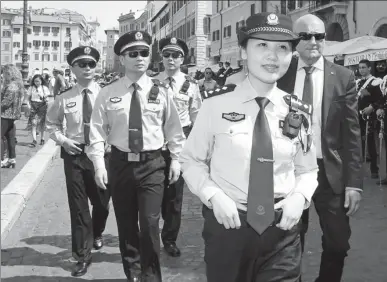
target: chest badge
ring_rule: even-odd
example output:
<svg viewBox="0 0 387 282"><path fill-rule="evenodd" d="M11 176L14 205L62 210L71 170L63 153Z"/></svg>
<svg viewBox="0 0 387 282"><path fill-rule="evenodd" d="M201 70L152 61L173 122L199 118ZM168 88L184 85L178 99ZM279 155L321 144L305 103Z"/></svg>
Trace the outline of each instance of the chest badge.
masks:
<svg viewBox="0 0 387 282"><path fill-rule="evenodd" d="M237 122L243 120L245 120L245 114L241 114L234 112L230 112L232 113L222 113L222 118L232 122Z"/></svg>
<svg viewBox="0 0 387 282"><path fill-rule="evenodd" d="M151 104L160 104L160 100L158 99L148 99L148 103Z"/></svg>
<svg viewBox="0 0 387 282"><path fill-rule="evenodd" d="M110 97L110 102L115 103L121 102L122 98L116 97L112 97L111 99Z"/></svg>
<svg viewBox="0 0 387 282"><path fill-rule="evenodd" d="M66 105L67 108L71 108L76 106L76 102L71 102L67 104Z"/></svg>

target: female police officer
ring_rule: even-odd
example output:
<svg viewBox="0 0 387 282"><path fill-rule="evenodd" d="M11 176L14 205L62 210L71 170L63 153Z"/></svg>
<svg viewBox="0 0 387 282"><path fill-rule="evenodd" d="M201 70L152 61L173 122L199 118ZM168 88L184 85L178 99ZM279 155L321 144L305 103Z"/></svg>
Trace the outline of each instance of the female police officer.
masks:
<svg viewBox="0 0 387 282"><path fill-rule="evenodd" d="M208 282L297 281L300 275L301 253L298 222L304 208L308 207L312 196L317 186L317 166L314 146L305 141L308 125L298 127L298 136L294 138L288 129L290 117L289 107L284 98L288 94L276 88L276 82L288 69L292 56L292 52L298 40L292 29L292 21L288 16L266 13L259 13L247 19L247 26L239 32L238 38L242 53L242 58L247 61L248 75L244 81L236 87L228 85L210 93L206 97L216 96L205 101L197 117L194 127L180 156L184 178L190 190L204 202L203 213L205 220L203 232ZM307 113L305 119L310 120Z"/></svg>

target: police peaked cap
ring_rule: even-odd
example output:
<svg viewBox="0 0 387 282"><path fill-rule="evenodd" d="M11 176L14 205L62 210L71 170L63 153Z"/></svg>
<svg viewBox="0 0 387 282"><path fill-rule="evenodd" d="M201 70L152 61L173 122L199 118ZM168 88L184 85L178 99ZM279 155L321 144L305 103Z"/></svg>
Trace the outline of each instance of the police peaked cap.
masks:
<svg viewBox="0 0 387 282"><path fill-rule="evenodd" d="M188 47L186 43L182 40L178 38L174 37L168 37L160 40L159 45L159 50L162 52L168 50L172 51L176 51L181 52L185 57L188 53Z"/></svg>
<svg viewBox="0 0 387 282"><path fill-rule="evenodd" d="M81 47L77 47L70 51L70 52L67 56L67 61L70 66L71 66L77 61L82 59L86 59L94 61L97 63L99 61L100 55L100 54L97 49L94 48L90 46L79 46Z"/></svg>
<svg viewBox="0 0 387 282"><path fill-rule="evenodd" d="M242 27L238 32L238 43L241 44L246 40L250 38L266 40L271 41L283 41L294 42L298 43L300 39L293 31L293 25L292 21L290 17L282 14L277 14L269 12L260 13L250 16L246 21L246 26Z"/></svg>
<svg viewBox="0 0 387 282"><path fill-rule="evenodd" d="M152 42L151 36L146 32L142 31L130 31L130 32L123 34L117 41L114 46L114 52L116 55L120 55L125 51L130 48L131 49L134 47L141 47L147 49L149 49Z"/></svg>

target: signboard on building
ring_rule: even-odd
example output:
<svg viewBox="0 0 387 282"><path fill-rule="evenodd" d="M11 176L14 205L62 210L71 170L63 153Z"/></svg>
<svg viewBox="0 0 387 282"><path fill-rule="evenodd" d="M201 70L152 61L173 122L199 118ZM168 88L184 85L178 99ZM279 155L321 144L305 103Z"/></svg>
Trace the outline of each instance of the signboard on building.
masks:
<svg viewBox="0 0 387 282"><path fill-rule="evenodd" d="M356 54L345 55L344 61L344 65L346 66L353 65L357 65L361 59L366 59L370 61L374 61L387 60L387 49L382 49L384 50L371 50L369 51Z"/></svg>

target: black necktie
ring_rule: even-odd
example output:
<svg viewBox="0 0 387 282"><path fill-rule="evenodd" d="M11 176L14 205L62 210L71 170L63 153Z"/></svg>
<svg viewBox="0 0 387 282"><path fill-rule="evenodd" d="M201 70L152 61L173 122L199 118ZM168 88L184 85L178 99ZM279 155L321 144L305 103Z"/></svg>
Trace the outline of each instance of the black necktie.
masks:
<svg viewBox="0 0 387 282"><path fill-rule="evenodd" d="M304 67L305 71L305 76L303 92L303 96L302 100L307 103L313 106L313 85L311 77L311 75L313 72L315 68L316 67L307 66L309 67Z"/></svg>
<svg viewBox="0 0 387 282"><path fill-rule="evenodd" d="M141 109L140 98L137 90L139 86L135 83L132 84L134 90L132 94L129 116L129 149L134 153L139 153L143 148L143 144L142 121L142 114Z"/></svg>
<svg viewBox="0 0 387 282"><path fill-rule="evenodd" d="M173 91L173 83L174 81L173 77L168 77L169 83L170 86Z"/></svg>
<svg viewBox="0 0 387 282"><path fill-rule="evenodd" d="M92 105L90 99L88 95L88 90L87 88L82 91L83 95L83 115L84 133L85 144L90 146L89 132L90 134L90 122L92 111Z"/></svg>
<svg viewBox="0 0 387 282"><path fill-rule="evenodd" d="M256 100L260 108L254 127L251 155L247 210L247 221L254 230L260 234L261 234L274 222L274 194L273 151L270 128L264 109L270 101L266 98L262 97L258 97Z"/></svg>

